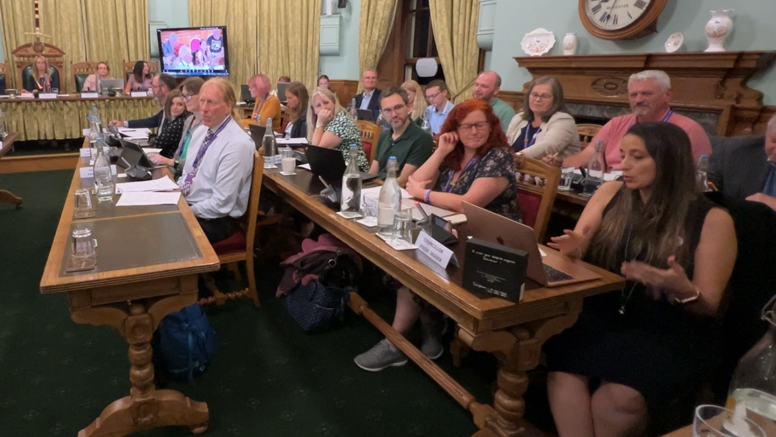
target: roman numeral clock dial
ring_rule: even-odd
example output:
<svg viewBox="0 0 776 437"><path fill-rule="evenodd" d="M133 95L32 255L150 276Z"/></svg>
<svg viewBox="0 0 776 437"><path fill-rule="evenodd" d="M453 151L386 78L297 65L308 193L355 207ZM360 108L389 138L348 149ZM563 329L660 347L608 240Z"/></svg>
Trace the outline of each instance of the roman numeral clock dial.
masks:
<svg viewBox="0 0 776 437"><path fill-rule="evenodd" d="M614 40L637 38L656 31L657 20L668 0L579 0L579 12L582 23L591 34L601 39Z"/></svg>

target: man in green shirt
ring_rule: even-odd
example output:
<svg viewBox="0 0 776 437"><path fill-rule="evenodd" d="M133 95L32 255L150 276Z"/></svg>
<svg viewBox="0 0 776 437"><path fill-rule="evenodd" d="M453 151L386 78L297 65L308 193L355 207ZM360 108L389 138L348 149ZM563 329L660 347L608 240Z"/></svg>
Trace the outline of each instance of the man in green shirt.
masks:
<svg viewBox="0 0 776 437"><path fill-rule="evenodd" d="M431 156L433 147L433 138L416 124L411 122L409 117L408 96L404 89L397 87L392 87L383 91L380 97L380 109L384 119L390 123L392 129L383 131L380 136L369 173L376 174L383 181L387 176L387 162L392 155L397 158L397 178L399 186L404 187L410 175L418 168Z"/></svg>
<svg viewBox="0 0 776 437"><path fill-rule="evenodd" d="M509 125L512 119L516 114L515 110L502 100L495 97L498 93L500 89L501 81L500 75L493 71L485 71L480 73L475 82L473 94L474 98L482 99L489 103L500 120L503 131L506 133Z"/></svg>

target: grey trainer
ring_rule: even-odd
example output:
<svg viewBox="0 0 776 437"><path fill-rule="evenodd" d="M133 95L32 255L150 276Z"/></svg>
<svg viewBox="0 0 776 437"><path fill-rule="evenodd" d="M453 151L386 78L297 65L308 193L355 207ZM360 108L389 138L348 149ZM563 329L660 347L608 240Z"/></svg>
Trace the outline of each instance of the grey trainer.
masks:
<svg viewBox="0 0 776 437"><path fill-rule="evenodd" d="M397 348L386 339L384 339L368 351L357 356L354 361L359 367L367 371L376 372L392 366L396 367L405 365L409 359Z"/></svg>
<svg viewBox="0 0 776 437"><path fill-rule="evenodd" d="M446 324L443 316L434 314L424 314L421 318L421 325L422 341L420 349L423 354L428 358L434 360L440 357L444 352L444 347L441 341Z"/></svg>

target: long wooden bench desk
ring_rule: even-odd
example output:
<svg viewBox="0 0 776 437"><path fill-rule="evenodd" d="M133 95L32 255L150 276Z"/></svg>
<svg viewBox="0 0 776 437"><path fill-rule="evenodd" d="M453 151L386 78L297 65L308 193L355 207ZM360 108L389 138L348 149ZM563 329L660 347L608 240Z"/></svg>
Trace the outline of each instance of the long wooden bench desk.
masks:
<svg viewBox="0 0 776 437"><path fill-rule="evenodd" d="M88 158L81 158L75 171L40 284L41 294L67 293L70 313L74 323L113 326L129 344L130 378L131 385L130 394L108 405L93 423L79 432L79 437L102 436L122 436L159 426L176 425L188 426L196 433L205 431L209 418L207 405L203 402L196 402L173 390L155 390L150 340L163 316L197 302L198 274L219 269L219 261L182 195L177 205L116 207L115 202L100 203L92 196L96 212L95 218L73 219L74 195L76 189L93 187L93 179L81 179L79 168L89 165ZM66 267L71 251L71 235L74 229L90 228L97 243L97 264L94 270L68 274ZM167 169L156 169L153 178L169 176ZM126 182L127 178L114 178L120 182Z"/></svg>
<svg viewBox="0 0 776 437"><path fill-rule="evenodd" d="M19 135L17 132L12 132L3 139L0 139L0 158L4 157L9 151L13 149L13 143L18 139ZM0 203L8 203L16 205L17 208L20 208L22 204L22 199L9 191L0 189Z"/></svg>
<svg viewBox="0 0 776 437"><path fill-rule="evenodd" d="M474 422L480 429L476 436L518 436L524 432L525 426L523 422L524 402L522 397L528 386L527 372L538 365L542 344L550 337L572 326L581 310L583 297L623 288L623 278L593 266L588 267L602 275L600 280L553 288L545 288L531 282L527 283L523 302L516 304L502 299L477 296L461 288L462 269L442 269L419 251L395 251L370 231L356 223L340 217L316 196L308 194L317 192L309 186L319 185L308 170L298 169L296 176L283 176L276 170L265 170L264 185L292 206L457 322L456 337L470 349L494 353L503 364L498 373L498 389L493 406L478 403L474 397L369 309L367 304L356 293L351 296L350 306L357 314L362 314L450 394L459 404L472 413ZM460 242L453 247L459 260L463 260L464 243Z"/></svg>

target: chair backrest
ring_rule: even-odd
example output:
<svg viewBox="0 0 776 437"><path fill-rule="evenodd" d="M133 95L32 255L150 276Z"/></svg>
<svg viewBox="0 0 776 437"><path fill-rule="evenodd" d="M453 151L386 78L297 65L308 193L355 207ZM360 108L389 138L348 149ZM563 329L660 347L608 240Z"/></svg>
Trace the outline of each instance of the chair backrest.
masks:
<svg viewBox="0 0 776 437"><path fill-rule="evenodd" d="M264 158L258 151L254 151L254 161L251 186L250 194L246 213L242 218L248 221L245 224L246 244L247 257L253 257L254 242L261 190L263 177Z"/></svg>
<svg viewBox="0 0 776 437"><path fill-rule="evenodd" d="M8 69L8 65L5 63L0 63L0 93L5 94L6 90L6 87L11 85L7 75Z"/></svg>
<svg viewBox="0 0 776 437"><path fill-rule="evenodd" d="M137 61L123 61L124 70L125 78L124 76L125 84L129 79L132 74L134 66ZM149 69L149 73L153 75L159 74L159 66L158 62L154 61L144 61L148 63Z"/></svg>
<svg viewBox="0 0 776 437"><path fill-rule="evenodd" d="M378 124L366 121L360 120L356 122L356 123L367 159L370 165L374 157L381 131L381 126Z"/></svg>
<svg viewBox="0 0 776 437"><path fill-rule="evenodd" d="M597 133L600 131L603 126L595 124L577 124L578 133L580 142L580 149L583 149L588 146Z"/></svg>
<svg viewBox="0 0 776 437"><path fill-rule="evenodd" d="M13 59L17 70L16 85L17 90L23 88L24 80L24 71L26 67L31 66L36 56L40 55L46 58L51 68L57 72L60 82L60 92L65 93L66 89L67 81L62 79L65 77L64 72L64 57L65 53L57 47L46 43L35 42L21 45L12 51ZM32 68L29 68L27 73L32 76Z"/></svg>
<svg viewBox="0 0 776 437"><path fill-rule="evenodd" d="M518 199L522 214L523 223L533 228L538 242L543 243L547 226L556 194L560 176L560 168L545 163L541 161L514 154L514 160L517 179Z"/></svg>
<svg viewBox="0 0 776 437"><path fill-rule="evenodd" d="M79 62L77 63L70 63L70 70L72 76L75 88L74 87L75 92L80 93L82 90L87 77L91 74L95 73L99 62Z"/></svg>

